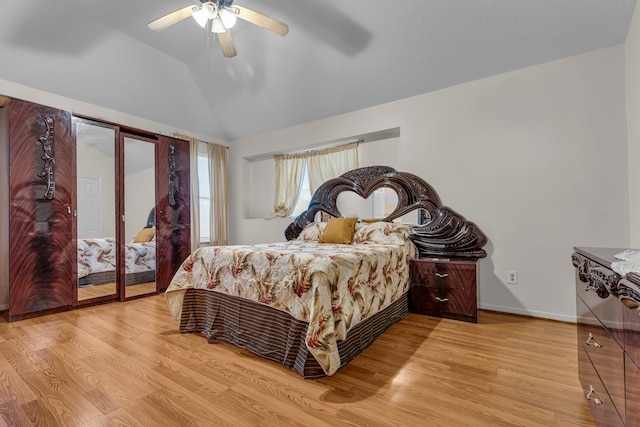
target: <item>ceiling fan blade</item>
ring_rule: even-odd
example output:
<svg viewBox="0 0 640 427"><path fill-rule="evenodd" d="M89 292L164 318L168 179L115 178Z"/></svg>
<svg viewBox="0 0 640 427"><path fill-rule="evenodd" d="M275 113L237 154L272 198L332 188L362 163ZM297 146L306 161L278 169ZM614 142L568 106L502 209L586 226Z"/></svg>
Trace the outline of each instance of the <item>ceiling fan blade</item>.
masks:
<svg viewBox="0 0 640 427"><path fill-rule="evenodd" d="M160 31L178 22L191 16L195 13L199 11L202 7L197 5L192 5L180 9L166 15L148 24L148 27L153 30Z"/></svg>
<svg viewBox="0 0 640 427"><path fill-rule="evenodd" d="M239 10L237 16L242 19L249 22L271 31L281 36L285 36L289 32L289 28L287 24L242 6L233 4L230 8Z"/></svg>
<svg viewBox="0 0 640 427"><path fill-rule="evenodd" d="M225 32L217 33L220 44L224 57L233 57L237 54L235 46L230 30L227 29Z"/></svg>

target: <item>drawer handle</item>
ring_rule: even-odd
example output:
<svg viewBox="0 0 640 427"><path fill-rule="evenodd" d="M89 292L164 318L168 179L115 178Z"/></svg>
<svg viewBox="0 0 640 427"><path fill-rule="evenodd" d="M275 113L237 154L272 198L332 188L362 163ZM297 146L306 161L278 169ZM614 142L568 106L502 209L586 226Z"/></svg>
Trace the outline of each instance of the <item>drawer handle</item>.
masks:
<svg viewBox="0 0 640 427"><path fill-rule="evenodd" d="M601 405L603 402L600 398L598 394L592 385L590 385L590 390L586 397L589 400L593 400L593 402L597 405ZM591 395L593 394L596 396L592 398Z"/></svg>
<svg viewBox="0 0 640 427"><path fill-rule="evenodd" d="M597 348L601 348L603 347L597 340L593 335L594 334L590 333L589 334L587 341L584 343L587 345L592 345ZM593 342L593 343L591 342L592 340Z"/></svg>
<svg viewBox="0 0 640 427"><path fill-rule="evenodd" d="M446 298L435 297L436 300L440 302L448 302L449 300L450 299Z"/></svg>
<svg viewBox="0 0 640 427"><path fill-rule="evenodd" d="M435 277L436 276L440 278L444 278L449 276L448 275L447 273L442 274L440 273L435 273Z"/></svg>

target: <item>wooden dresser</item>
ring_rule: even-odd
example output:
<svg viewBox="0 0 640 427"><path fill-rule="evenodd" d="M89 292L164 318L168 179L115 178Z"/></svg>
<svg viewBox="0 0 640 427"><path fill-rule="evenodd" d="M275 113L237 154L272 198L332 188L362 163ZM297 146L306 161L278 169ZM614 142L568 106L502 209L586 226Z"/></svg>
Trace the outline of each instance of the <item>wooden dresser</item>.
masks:
<svg viewBox="0 0 640 427"><path fill-rule="evenodd" d="M571 258L576 271L577 345L578 345L579 378L597 425L602 426L640 426L640 406L638 402L640 395L640 313L638 309L640 302L640 276L632 273L622 277L611 269L611 264L617 260L613 256L625 250L617 248L576 248Z"/></svg>
<svg viewBox="0 0 640 427"><path fill-rule="evenodd" d="M139 181L150 182L149 199L143 198L141 218L145 219L152 203L156 213L156 288L151 288L153 293L163 291L190 251L190 154L188 141L76 116L67 111L22 100L4 97L0 110L0 199L0 305L5 304L4 298L8 294L8 320L13 321L87 305L126 300L127 296L125 256L126 244L134 235L125 236L125 198L128 218L139 205L130 203L142 189ZM114 248L113 269L107 281L117 283L106 294L98 292L95 298L78 298L78 239L89 236L110 238ZM125 168L125 146L130 147L135 139L151 146L144 175L127 175ZM78 196L78 188L101 188L95 198ZM78 231L80 222L90 225L88 235ZM90 144L78 144L83 135L90 140ZM95 208L95 216L88 215L88 204ZM135 223L136 232L145 224ZM94 234L103 229L105 234ZM87 187L87 181L96 185ZM89 158L98 163L88 163Z"/></svg>
<svg viewBox="0 0 640 427"><path fill-rule="evenodd" d="M409 297L410 311L414 313L443 317L472 322L477 322L478 312L478 295L477 291L478 279L478 258L431 258L425 257L410 260L410 286Z"/></svg>

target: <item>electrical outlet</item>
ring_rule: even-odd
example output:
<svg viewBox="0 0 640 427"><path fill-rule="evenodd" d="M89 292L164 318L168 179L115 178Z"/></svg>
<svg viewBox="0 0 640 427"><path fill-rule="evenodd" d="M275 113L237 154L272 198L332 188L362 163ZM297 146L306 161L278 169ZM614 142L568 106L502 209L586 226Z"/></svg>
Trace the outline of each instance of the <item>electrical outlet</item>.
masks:
<svg viewBox="0 0 640 427"><path fill-rule="evenodd" d="M517 284L518 282L518 280L517 271L507 271L507 283L510 284Z"/></svg>

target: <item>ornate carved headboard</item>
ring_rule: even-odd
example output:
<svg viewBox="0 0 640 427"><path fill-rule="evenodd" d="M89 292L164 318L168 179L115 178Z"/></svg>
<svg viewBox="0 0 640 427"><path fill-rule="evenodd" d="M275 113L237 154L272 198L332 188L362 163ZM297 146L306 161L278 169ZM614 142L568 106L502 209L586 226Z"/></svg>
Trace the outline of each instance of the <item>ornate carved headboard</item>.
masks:
<svg viewBox="0 0 640 427"><path fill-rule="evenodd" d="M338 195L344 191L351 191L366 199L377 189L387 187L395 190L399 199L395 210L382 220L390 221L403 216L410 212L423 209L426 213L427 222L414 226L416 232L411 238L419 250L421 256L471 257L476 258L486 257L486 252L481 248L487 243L487 238L477 226L447 206L443 206L437 193L428 183L413 174L397 171L391 167L381 166L373 166L356 169L323 183L315 192L306 211L299 215L285 230L285 237L289 240L296 238L305 226L314 221L317 212L324 212L334 217L342 217L337 206Z"/></svg>

